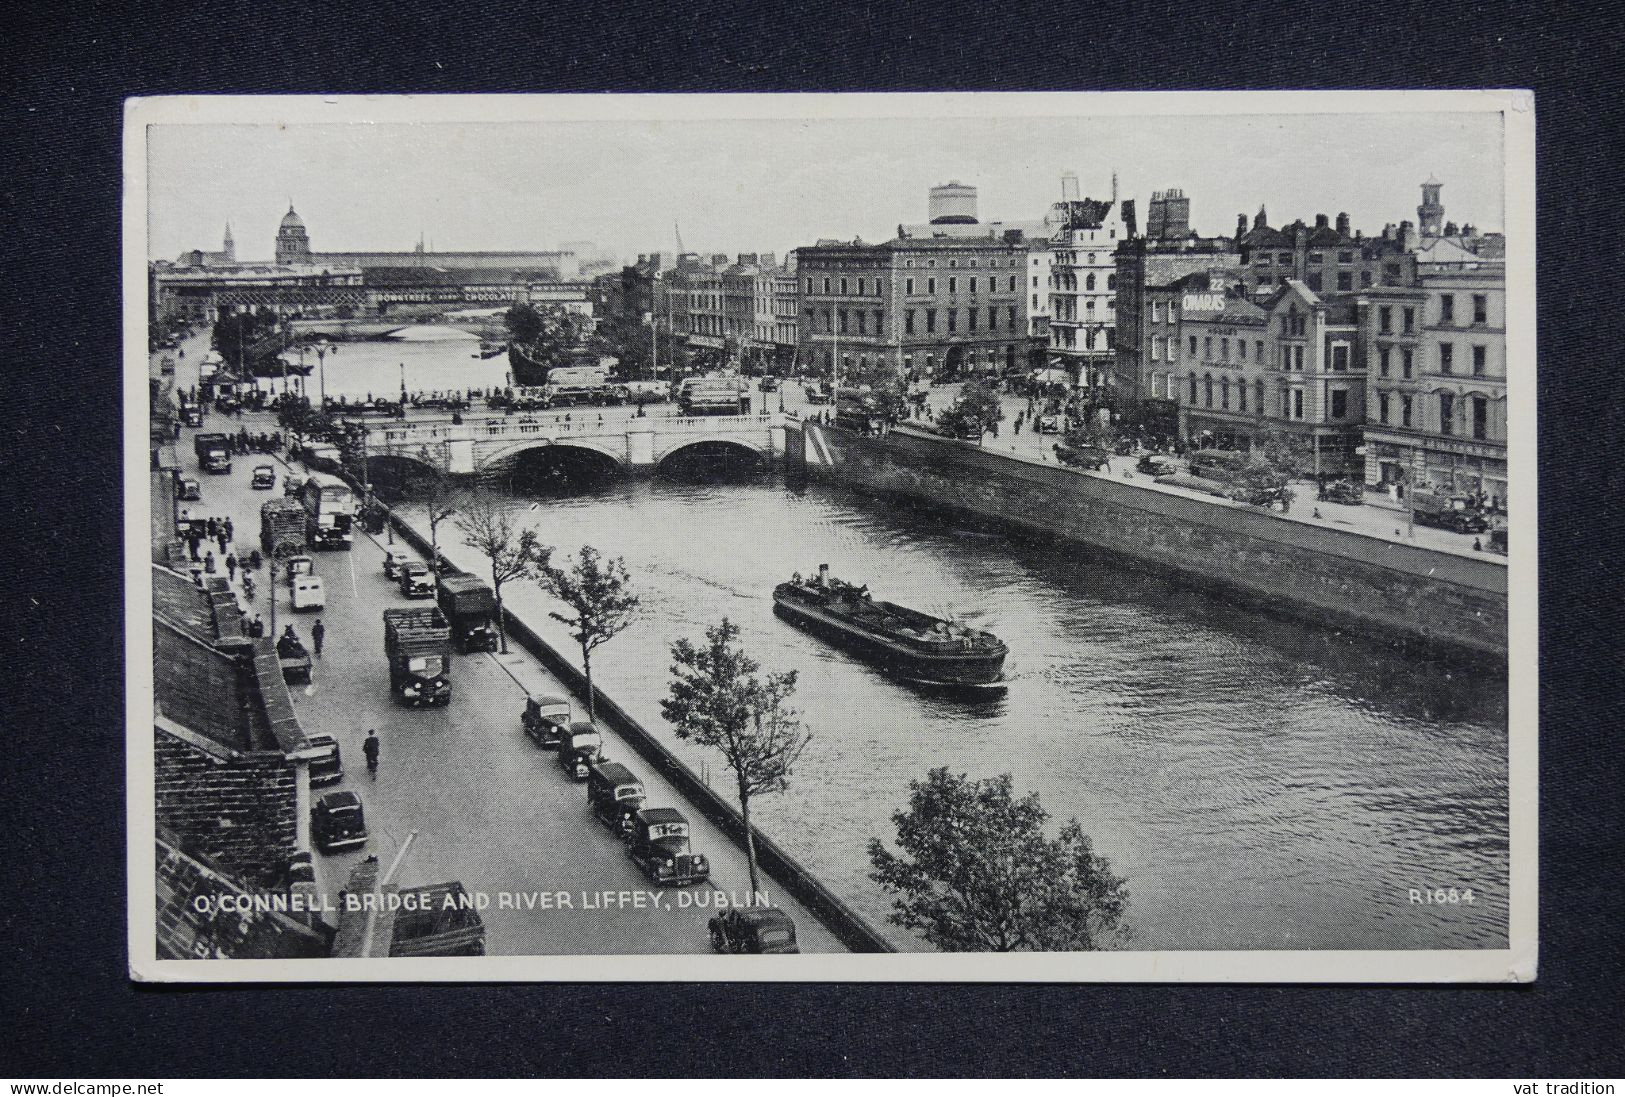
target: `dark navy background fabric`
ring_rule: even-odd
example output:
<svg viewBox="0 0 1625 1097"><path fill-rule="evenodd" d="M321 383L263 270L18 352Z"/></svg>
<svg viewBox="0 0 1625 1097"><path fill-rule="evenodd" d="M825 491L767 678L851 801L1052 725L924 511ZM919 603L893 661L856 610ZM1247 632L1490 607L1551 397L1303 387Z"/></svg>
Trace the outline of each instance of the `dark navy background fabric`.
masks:
<svg viewBox="0 0 1625 1097"><path fill-rule="evenodd" d="M1472 3L1265 5L1222 3L1013 3L550 5L533 3L326 5L273 1L253 4L33 5L5 14L3 202L5 499L3 583L6 889L0 901L5 1073L19 1076L768 1074L1621 1076L1621 687L1619 636L1622 412L1620 367L1617 18L1609 6ZM121 100L127 95L196 92L972 90L1532 86L1539 116L1543 651L1541 975L1533 987L861 986L479 986L149 989L125 981L119 213Z"/></svg>

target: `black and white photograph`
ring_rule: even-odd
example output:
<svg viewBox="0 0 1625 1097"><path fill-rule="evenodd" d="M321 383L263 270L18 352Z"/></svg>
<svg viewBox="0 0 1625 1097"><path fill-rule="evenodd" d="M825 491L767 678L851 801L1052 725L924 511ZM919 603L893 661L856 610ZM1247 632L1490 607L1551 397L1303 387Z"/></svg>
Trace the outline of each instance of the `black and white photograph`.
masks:
<svg viewBox="0 0 1625 1097"><path fill-rule="evenodd" d="M130 976L145 983L626 981L1527 982L1537 977L1534 101L1525 91L145 98L125 113L125 581Z"/></svg>

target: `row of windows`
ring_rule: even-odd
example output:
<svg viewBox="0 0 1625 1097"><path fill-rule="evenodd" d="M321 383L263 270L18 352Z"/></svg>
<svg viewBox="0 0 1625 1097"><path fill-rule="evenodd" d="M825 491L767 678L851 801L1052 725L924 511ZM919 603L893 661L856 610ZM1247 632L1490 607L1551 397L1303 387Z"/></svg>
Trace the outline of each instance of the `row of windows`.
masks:
<svg viewBox="0 0 1625 1097"><path fill-rule="evenodd" d="M1394 330L1393 323L1395 310L1393 306L1381 305L1378 309L1378 334L1392 334ZM1409 335L1415 331L1415 319L1416 309L1407 306L1400 309L1401 325L1400 333Z"/></svg>
<svg viewBox="0 0 1625 1097"><path fill-rule="evenodd" d="M923 265L929 269L934 269L938 262L934 259L926 259ZM958 260L950 258L947 262L947 268L957 268L959 264ZM975 268L979 265L977 258L970 258L966 265L970 268ZM909 269L914 269L916 264L914 259L906 259L904 266ZM999 264L997 259L990 258L987 264L988 268L996 268ZM1019 265L1019 260L1015 258L1010 258L1007 265L1013 268Z"/></svg>
<svg viewBox="0 0 1625 1097"><path fill-rule="evenodd" d="M1355 253L1349 249L1337 252L1337 264L1352 264L1355 260ZM1263 252L1254 254L1253 260L1255 265L1266 266L1271 265L1273 253ZM1319 251L1308 252L1307 262L1311 264L1322 264L1324 260L1324 253ZM1292 252L1280 252L1276 257L1281 265L1289 265L1292 261Z"/></svg>
<svg viewBox="0 0 1625 1097"><path fill-rule="evenodd" d="M1106 350L1115 349L1115 327L1082 329L1081 340L1083 348L1093 350L1102 345ZM1063 327L1051 329L1051 347L1058 349L1078 349L1080 344L1080 334L1078 329Z"/></svg>
<svg viewBox="0 0 1625 1097"><path fill-rule="evenodd" d="M1078 319L1078 299L1057 294L1052 300L1052 312L1055 318L1062 321ZM1093 320L1097 305L1097 299L1091 298L1084 301L1084 310L1088 319ZM1103 311L1109 314L1114 313L1114 302L1107 300Z"/></svg>
<svg viewBox="0 0 1625 1097"><path fill-rule="evenodd" d="M1472 324L1480 325L1488 323L1488 294L1471 294L1471 304ZM1440 307L1440 325L1453 325L1457 323L1454 294L1444 294L1439 297Z"/></svg>
<svg viewBox="0 0 1625 1097"><path fill-rule="evenodd" d="M809 326L823 333L858 334L884 334L884 314L882 310L842 309L827 309L807 309L806 319ZM924 334L937 334L939 314L943 317L946 332L955 333L961 330L961 316L964 332L977 332L983 325L984 310L974 307L962 309L908 309L903 313L904 334L920 334L922 317ZM987 331L999 331L1002 319L1007 330L1015 330L1018 323L1017 307L1013 306L987 306L985 310L985 326Z"/></svg>
<svg viewBox="0 0 1625 1097"><path fill-rule="evenodd" d="M1056 271L1051 274L1049 281L1052 289L1069 290L1075 291L1079 289L1077 274L1067 271ZM1097 274L1090 273L1085 276L1083 289L1087 292L1097 291ZM1105 279L1105 290L1113 292L1116 288L1116 279L1115 274L1108 274Z"/></svg>
<svg viewBox="0 0 1625 1097"><path fill-rule="evenodd" d="M1464 398L1448 392L1441 392L1436 395L1437 420L1429 426L1443 436L1460 436L1482 441L1490 439L1490 400L1483 395L1471 394ZM1377 395L1377 415L1379 423L1409 428L1413 426L1414 403L1411 395L1378 390Z"/></svg>

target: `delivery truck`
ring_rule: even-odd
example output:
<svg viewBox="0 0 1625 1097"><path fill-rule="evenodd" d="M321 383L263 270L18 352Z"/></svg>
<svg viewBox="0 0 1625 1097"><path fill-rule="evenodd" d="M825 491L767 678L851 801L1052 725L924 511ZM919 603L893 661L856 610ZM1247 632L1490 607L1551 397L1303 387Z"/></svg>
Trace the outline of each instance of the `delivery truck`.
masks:
<svg viewBox="0 0 1625 1097"><path fill-rule="evenodd" d="M214 432L204 432L194 436L194 448L199 466L202 470L212 473L229 473L233 469L227 437L222 433Z"/></svg>
<svg viewBox="0 0 1625 1097"><path fill-rule="evenodd" d="M451 697L450 668L451 626L438 607L416 607L384 609L385 649L389 664L392 693L398 701L415 707L419 705L448 705Z"/></svg>
<svg viewBox="0 0 1625 1097"><path fill-rule="evenodd" d="M497 651L498 639L493 623L496 607L495 597L489 585L469 574L449 574L439 580L437 597L439 606L451 625L453 637L462 652Z"/></svg>
<svg viewBox="0 0 1625 1097"><path fill-rule="evenodd" d="M743 378L729 376L705 376L682 381L677 397L680 413L686 416L713 415L737 415L749 413L751 396Z"/></svg>

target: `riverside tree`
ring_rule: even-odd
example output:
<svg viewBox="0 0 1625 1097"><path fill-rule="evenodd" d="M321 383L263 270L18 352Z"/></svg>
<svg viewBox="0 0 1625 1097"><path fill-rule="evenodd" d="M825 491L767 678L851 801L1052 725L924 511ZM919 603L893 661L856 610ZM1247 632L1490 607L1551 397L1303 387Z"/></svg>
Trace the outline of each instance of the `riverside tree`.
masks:
<svg viewBox="0 0 1625 1097"><path fill-rule="evenodd" d="M438 531L442 523L456 514L462 503L462 495L437 454L426 445L419 450L414 472L407 478L407 490L423 504L431 535L431 566L435 571L437 585L441 562L441 556L438 546Z"/></svg>
<svg viewBox="0 0 1625 1097"><path fill-rule="evenodd" d="M1128 935L1120 923L1129 897L1125 880L1112 874L1108 860L1098 855L1074 818L1051 840L1044 831L1049 817L1035 793L1015 799L1010 775L975 781L941 767L932 769L924 781L911 781L909 810L895 813L897 855L876 838L868 845L874 880L896 896L890 922L918 932L930 943L946 951L1087 951Z"/></svg>
<svg viewBox="0 0 1625 1097"><path fill-rule="evenodd" d="M703 646L681 638L672 645L673 675L669 696L661 701L662 712L679 737L718 750L733 773L745 830L751 895L759 892L757 860L750 806L753 797L785 790L794 765L812 737L787 703L796 686L796 671L760 675L761 666L737 645L740 629L724 617L719 625L707 627Z"/></svg>
<svg viewBox="0 0 1625 1097"><path fill-rule="evenodd" d="M611 639L632 623L639 603L639 597L630 591L630 577L621 557L606 559L592 546L583 546L568 568L555 567L550 560L537 567L537 579L542 589L569 607L570 613L550 612L549 616L568 627L580 648L587 687L590 720L596 721L596 692L592 682L591 654L594 649Z"/></svg>
<svg viewBox="0 0 1625 1097"><path fill-rule="evenodd" d="M974 380L965 383L959 396L952 405L937 417L937 425L952 436L962 438L974 437L977 441L1004 418L1003 406L997 395L984 383Z"/></svg>
<svg viewBox="0 0 1625 1097"><path fill-rule="evenodd" d="M489 562L493 593L496 601L500 652L508 652L502 592L505 583L532 576L549 562L553 549L541 544L534 531L515 520L505 500L486 490L476 490L465 499L461 513L454 518L454 525L464 534L464 543L486 557Z"/></svg>

